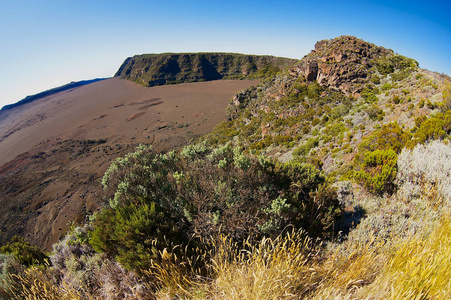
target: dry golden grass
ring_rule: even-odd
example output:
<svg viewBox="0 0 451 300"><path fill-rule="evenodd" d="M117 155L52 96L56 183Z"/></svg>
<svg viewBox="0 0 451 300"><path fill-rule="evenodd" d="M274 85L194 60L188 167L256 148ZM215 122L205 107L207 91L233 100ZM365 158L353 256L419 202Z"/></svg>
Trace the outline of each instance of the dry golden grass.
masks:
<svg viewBox="0 0 451 300"><path fill-rule="evenodd" d="M46 276L45 272L36 267L32 267L22 272L24 273L18 275L14 274L9 275L6 283L9 288L2 291L1 296L6 297L5 299L42 300L73 300L84 299L76 291L69 289L62 289L57 285L54 284L50 278Z"/></svg>
<svg viewBox="0 0 451 300"><path fill-rule="evenodd" d="M389 287L388 296L386 299L451 299L451 219L448 217L442 220L440 224L426 239L416 238L402 244L394 253L374 284L374 287L381 286Z"/></svg>
<svg viewBox="0 0 451 300"><path fill-rule="evenodd" d="M294 299L308 292L318 281L316 270L310 267L310 261L318 255L318 251L310 239L306 238L302 232L294 232L284 236L280 236L274 239L263 239L259 244L252 246L247 243L240 247L226 238L217 247L217 255L212 261L212 270L215 275L215 279L211 285L210 296L207 298L218 299Z"/></svg>

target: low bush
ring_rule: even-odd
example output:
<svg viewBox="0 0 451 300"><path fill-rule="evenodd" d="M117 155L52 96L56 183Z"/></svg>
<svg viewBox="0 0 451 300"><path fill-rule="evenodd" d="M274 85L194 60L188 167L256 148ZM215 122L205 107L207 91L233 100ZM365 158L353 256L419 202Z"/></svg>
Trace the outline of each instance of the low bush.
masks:
<svg viewBox="0 0 451 300"><path fill-rule="evenodd" d="M418 197L422 185L427 185L431 187L435 187L446 199L451 199L451 146L440 141L433 141L429 143L416 145L413 149L403 149L398 158L398 170L397 179L398 185L402 185L409 190L409 197Z"/></svg>
<svg viewBox="0 0 451 300"><path fill-rule="evenodd" d="M325 238L332 234L332 224L341 214L341 207L333 191L323 185L324 179L316 168L310 165L305 166L298 163L273 163L266 158L245 155L240 149L226 145L213 149L200 145L187 147L179 153L160 154L147 147L140 147L136 152L114 161L102 180L108 205L96 216L90 236L90 242L96 251L100 251L114 257L129 269L142 270L148 267L152 261L160 259L159 254L162 250L185 252L186 249L177 245L188 245L193 249L208 240L216 240L220 232L237 242L246 238L257 241L264 236L275 236L288 225L304 229L313 237Z"/></svg>
<svg viewBox="0 0 451 300"><path fill-rule="evenodd" d="M428 141L438 139L443 139L449 136L451 132L451 111L448 111L444 113L438 113L433 115L428 118L420 118L416 119L416 125L413 129L413 139L408 143L408 147L412 148L419 143L423 144Z"/></svg>
<svg viewBox="0 0 451 300"><path fill-rule="evenodd" d="M355 178L363 182L366 188L371 192L376 194L391 193L394 191L397 171L397 153L390 149L388 150L376 150L372 152L366 153L362 166L363 168L355 174Z"/></svg>
<svg viewBox="0 0 451 300"><path fill-rule="evenodd" d="M0 253L13 255L22 265L27 266L43 264L46 262L47 257L38 247L30 245L30 243L26 241L20 236L15 236L7 245L0 247Z"/></svg>
<svg viewBox="0 0 451 300"><path fill-rule="evenodd" d="M411 138L411 134L405 131L396 123L390 123L384 125L379 129L374 131L366 137L364 137L358 147L360 154L364 155L368 151L393 149L396 153L400 153L401 150Z"/></svg>

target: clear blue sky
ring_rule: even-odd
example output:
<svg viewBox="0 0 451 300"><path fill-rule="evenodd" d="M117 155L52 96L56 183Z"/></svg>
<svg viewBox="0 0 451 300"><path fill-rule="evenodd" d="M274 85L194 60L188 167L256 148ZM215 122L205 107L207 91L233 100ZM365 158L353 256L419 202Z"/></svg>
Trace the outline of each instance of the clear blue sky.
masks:
<svg viewBox="0 0 451 300"><path fill-rule="evenodd" d="M364 1L290 1L286 0L272 1L217 1L213 0L169 1L130 0L126 1L102 0L0 0L0 106L18 101L26 96L73 81L112 76L126 57L144 53L213 51L276 55L300 59L312 49L316 41L344 35L353 35L378 45L393 49L397 53L416 59L423 68L451 75L451 1Z"/></svg>

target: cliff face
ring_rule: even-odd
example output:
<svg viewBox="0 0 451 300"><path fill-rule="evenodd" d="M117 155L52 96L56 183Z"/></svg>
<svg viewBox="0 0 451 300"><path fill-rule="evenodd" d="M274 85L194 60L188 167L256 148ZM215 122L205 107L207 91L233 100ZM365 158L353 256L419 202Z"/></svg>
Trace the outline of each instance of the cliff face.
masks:
<svg viewBox="0 0 451 300"><path fill-rule="evenodd" d="M188 82L208 81L222 79L230 79L261 78L272 75L295 64L298 60L269 56L263 56L236 54L220 53L192 53L180 54L166 53L164 54L151 54L139 55L132 57L126 59L115 75L135 82L144 86L150 86Z"/></svg>
<svg viewBox="0 0 451 300"><path fill-rule="evenodd" d="M309 81L317 81L321 86L330 88L345 93L346 95L359 96L359 92L363 89L363 85L369 82L370 76L378 71L381 73L387 72L383 67L386 62L389 71L401 70L410 67L414 67L418 64L414 61L397 55L391 50L367 42L352 36L343 36L330 40L323 40L316 43L314 50L300 61L292 70L301 75ZM402 59L404 63L396 63Z"/></svg>

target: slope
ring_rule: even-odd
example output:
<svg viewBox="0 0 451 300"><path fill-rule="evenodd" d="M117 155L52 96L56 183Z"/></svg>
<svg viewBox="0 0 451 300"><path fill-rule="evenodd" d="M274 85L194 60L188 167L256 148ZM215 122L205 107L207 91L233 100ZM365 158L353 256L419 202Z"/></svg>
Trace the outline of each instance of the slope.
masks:
<svg viewBox="0 0 451 300"><path fill-rule="evenodd" d="M17 233L41 247L49 248L68 227L68 221L81 221L87 213L93 212L100 200L95 191L99 185L98 180L113 159L130 151L140 143L152 144L158 149L168 149L186 144L194 138L206 133L223 118L228 100L236 92L257 83L257 81L232 81L228 80L145 88L119 78L112 78L59 93L1 112L5 116L0 123L0 208L1 242L4 243Z"/></svg>

